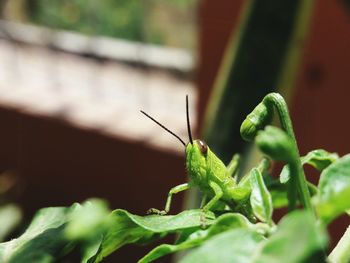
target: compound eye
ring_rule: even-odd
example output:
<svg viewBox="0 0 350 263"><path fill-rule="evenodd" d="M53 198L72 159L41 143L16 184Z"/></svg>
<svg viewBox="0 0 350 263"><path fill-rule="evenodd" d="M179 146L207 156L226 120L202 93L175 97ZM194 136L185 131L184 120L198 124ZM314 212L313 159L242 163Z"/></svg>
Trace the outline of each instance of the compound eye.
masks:
<svg viewBox="0 0 350 263"><path fill-rule="evenodd" d="M198 140L198 142L199 148L201 152L203 155L207 154L208 148L207 144L203 141L202 140Z"/></svg>

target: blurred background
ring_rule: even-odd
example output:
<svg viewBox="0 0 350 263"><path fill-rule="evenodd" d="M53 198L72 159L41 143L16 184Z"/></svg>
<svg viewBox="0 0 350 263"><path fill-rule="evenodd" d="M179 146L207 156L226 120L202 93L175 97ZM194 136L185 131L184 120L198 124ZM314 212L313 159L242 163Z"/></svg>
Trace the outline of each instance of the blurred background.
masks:
<svg viewBox="0 0 350 263"><path fill-rule="evenodd" d="M256 158L256 152L239 138L239 124L267 92L277 90L288 99L301 154L317 148L323 148L343 155L350 152L350 128L348 102L350 95L350 55L347 51L350 45L350 2L346 0L301 1L291 0L282 1L178 0L171 1L153 0L49 0L0 0L0 204L11 202L18 204L26 221L40 207L68 205L94 196L106 199L112 208L123 208L142 215L151 207L163 207L167 191L174 185L185 182L184 149L179 142L142 115L138 110L144 110L187 141L185 106L185 95L189 95L192 128L198 136L204 137L225 162L237 151L246 154L248 160ZM127 262L134 262L150 248L124 248L117 254ZM334 242L350 222L342 217L332 228ZM175 214L183 207L184 195L175 196L172 209ZM317 183L316 175L312 180Z"/></svg>

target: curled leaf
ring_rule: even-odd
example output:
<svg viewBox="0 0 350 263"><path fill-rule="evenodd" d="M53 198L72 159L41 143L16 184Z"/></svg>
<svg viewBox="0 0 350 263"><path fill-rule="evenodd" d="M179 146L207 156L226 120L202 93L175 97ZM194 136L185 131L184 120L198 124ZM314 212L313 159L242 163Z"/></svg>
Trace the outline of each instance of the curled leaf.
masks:
<svg viewBox="0 0 350 263"><path fill-rule="evenodd" d="M243 139L247 141L251 141L254 140L255 136L257 135L258 131L264 128L270 121L272 117L272 112L270 108L266 106L263 102L260 102L251 113L247 115L246 119L242 122L240 129L240 132Z"/></svg>

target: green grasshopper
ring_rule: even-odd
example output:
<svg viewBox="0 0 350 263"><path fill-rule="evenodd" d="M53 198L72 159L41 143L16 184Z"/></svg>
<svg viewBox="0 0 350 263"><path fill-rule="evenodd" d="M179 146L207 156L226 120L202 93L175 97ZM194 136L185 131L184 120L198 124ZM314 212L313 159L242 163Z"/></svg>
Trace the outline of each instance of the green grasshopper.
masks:
<svg viewBox="0 0 350 263"><path fill-rule="evenodd" d="M188 183L181 184L171 188L168 194L164 210L160 210L152 208L147 213L155 213L163 216L169 212L173 195L189 189L193 187L198 187L202 194L202 198L201 207L203 212L209 211L220 201L227 205L231 208L237 210L241 210L243 201L249 196L251 189L247 175L238 184L235 177L238 171L239 155L234 155L227 168L222 161L213 153L205 142L199 139L193 140L191 130L189 117L188 96L186 96L186 106L187 128L189 139L187 145L180 137L143 111L142 113L175 137L185 146L186 162L186 168L190 179Z"/></svg>

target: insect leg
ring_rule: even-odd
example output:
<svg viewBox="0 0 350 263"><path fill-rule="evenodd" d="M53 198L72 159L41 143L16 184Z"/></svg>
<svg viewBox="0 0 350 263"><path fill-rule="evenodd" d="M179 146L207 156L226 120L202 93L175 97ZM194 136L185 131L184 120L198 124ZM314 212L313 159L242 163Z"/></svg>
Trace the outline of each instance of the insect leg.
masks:
<svg viewBox="0 0 350 263"><path fill-rule="evenodd" d="M188 190L191 186L189 183L185 183L174 187L169 191L165 207L164 211L167 213L169 212L172 198L172 195L178 193L182 191Z"/></svg>
<svg viewBox="0 0 350 263"><path fill-rule="evenodd" d="M234 154L230 162L227 167L227 172L228 176L233 177L239 172L240 156L239 154Z"/></svg>
<svg viewBox="0 0 350 263"><path fill-rule="evenodd" d="M147 214L153 214L164 215L168 213L169 212L172 198L172 195L188 189L192 186L190 183L183 183L185 184L178 185L174 187L169 191L166 203L165 208L164 210L160 210L153 208L149 209L147 212Z"/></svg>
<svg viewBox="0 0 350 263"><path fill-rule="evenodd" d="M210 210L211 207L222 197L223 193L223 192L219 185L212 181L208 183L210 184L209 185L213 190L215 195L214 196L203 208L204 213L205 212L209 210Z"/></svg>

